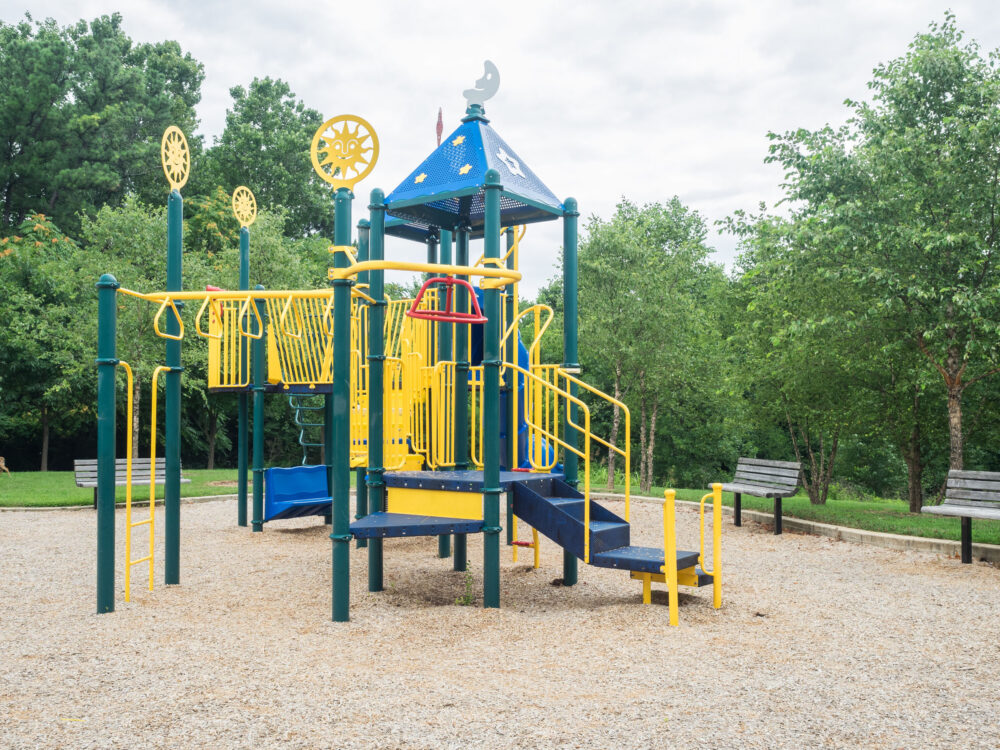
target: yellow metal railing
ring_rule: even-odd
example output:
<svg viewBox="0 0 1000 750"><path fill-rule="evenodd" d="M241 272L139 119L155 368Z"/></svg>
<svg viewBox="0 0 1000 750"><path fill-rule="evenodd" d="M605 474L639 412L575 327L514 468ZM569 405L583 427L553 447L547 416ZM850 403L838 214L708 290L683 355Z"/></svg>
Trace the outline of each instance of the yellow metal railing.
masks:
<svg viewBox="0 0 1000 750"><path fill-rule="evenodd" d="M667 489L664 494L663 513L664 545L665 563L662 569L668 588L669 622L671 626L678 626L678 578L676 544L675 489ZM643 602L647 605L650 601L650 577L646 575L643 581Z"/></svg>
<svg viewBox="0 0 1000 750"><path fill-rule="evenodd" d="M703 573L710 575L713 579L713 605L717 610L721 605L721 541L722 483L712 483L712 492L705 495L701 498L699 505L700 549L698 561ZM712 497L713 565L711 570L707 569L705 554L705 499Z"/></svg>

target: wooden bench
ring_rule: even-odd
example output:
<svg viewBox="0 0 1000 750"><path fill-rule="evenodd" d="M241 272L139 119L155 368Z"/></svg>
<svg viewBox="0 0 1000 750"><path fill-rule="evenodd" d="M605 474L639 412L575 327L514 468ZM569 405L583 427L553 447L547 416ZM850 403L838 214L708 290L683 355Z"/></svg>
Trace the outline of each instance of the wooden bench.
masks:
<svg viewBox="0 0 1000 750"><path fill-rule="evenodd" d="M991 520L1000 520L1000 472L989 472L950 470L947 478L945 499L941 505L923 507L920 512L945 516L961 517L961 562L969 565L972 561L972 549L971 524L972 518Z"/></svg>
<svg viewBox="0 0 1000 750"><path fill-rule="evenodd" d="M94 507L97 508L97 459L75 459L74 464L74 470L76 487L94 487ZM133 485L148 485L150 481L150 458L132 458L132 479ZM116 458L115 485L122 486L127 485L127 458ZM164 464L165 459L157 456L154 468L155 475L154 480L156 484L164 484L165 476ZM190 483L191 479L181 476L180 483Z"/></svg>
<svg viewBox="0 0 1000 750"><path fill-rule="evenodd" d="M774 499L774 533L779 536L782 532L782 498L793 495L797 491L801 466L795 462L739 457L733 482L723 484L723 490L734 493L734 525L742 526L741 511L741 494Z"/></svg>

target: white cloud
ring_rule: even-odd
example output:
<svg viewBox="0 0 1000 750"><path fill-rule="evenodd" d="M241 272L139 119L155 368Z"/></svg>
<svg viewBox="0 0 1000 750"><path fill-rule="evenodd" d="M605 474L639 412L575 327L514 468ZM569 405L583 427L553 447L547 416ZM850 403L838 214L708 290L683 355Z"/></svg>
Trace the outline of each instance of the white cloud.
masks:
<svg viewBox="0 0 1000 750"><path fill-rule="evenodd" d="M126 32L139 42L174 38L207 68L199 114L208 142L223 128L230 87L264 75L283 78L306 104L330 116L347 111L363 115L378 129L383 153L373 175L359 187L354 216L363 216L369 191L377 185L388 192L433 149L437 108L443 106L446 133L457 124L465 105L460 93L481 74L482 59L494 59L501 73L501 91L486 106L493 125L559 197L576 196L584 218L594 213L607 217L622 194L637 202L665 200L676 194L710 221L779 197L780 169L763 164L769 132L842 121L845 97L864 97L873 66L904 53L908 42L951 6L961 26L987 50L1000 47L1000 20L994 0L939 3L922 0L823 0L805 3L796 0L632 2L511 0L501 6L396 0L356 4L258 0L240 3L134 0L123 9ZM530 227L522 260L527 295L555 274L562 228L553 223ZM32 0L34 18L53 17L62 24L115 11L124 5L103 0ZM732 237L714 237L720 261L730 262L735 248ZM0 1L0 19L13 22L23 16L23 7ZM423 256L422 248L395 241L387 249L410 258Z"/></svg>

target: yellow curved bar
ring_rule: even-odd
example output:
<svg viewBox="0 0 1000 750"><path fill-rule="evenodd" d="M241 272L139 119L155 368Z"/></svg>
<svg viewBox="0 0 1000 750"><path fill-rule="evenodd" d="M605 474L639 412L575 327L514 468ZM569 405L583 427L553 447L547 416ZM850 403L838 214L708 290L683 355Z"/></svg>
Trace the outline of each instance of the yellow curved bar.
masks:
<svg viewBox="0 0 1000 750"><path fill-rule="evenodd" d="M297 340L301 340L302 336L301 330L302 328L301 321L298 321L299 332L293 333L288 329L286 323L287 316L295 299L294 295L289 295L283 307L279 316L279 328L284 335ZM296 318L298 318L297 310L296 312Z"/></svg>
<svg viewBox="0 0 1000 750"><path fill-rule="evenodd" d="M475 268L448 264L390 261L360 261L349 268L333 269L330 275L334 279L348 278L364 271L379 270L393 270L448 275L467 275L484 277L483 288L500 288L521 280L522 276L521 272L505 269L483 268Z"/></svg>
<svg viewBox="0 0 1000 750"><path fill-rule="evenodd" d="M154 331L157 336L172 340L182 340L184 335L184 324L182 319L173 299L168 296L161 304L154 318ZM161 331L159 327L159 320L163 313L168 307L171 309L178 323L180 331L178 335L169 334Z"/></svg>
<svg viewBox="0 0 1000 750"><path fill-rule="evenodd" d="M256 305L253 297L247 296L240 306L238 314L238 324L240 334L248 338L258 340L262 338L264 334L264 325ZM255 335L249 332L245 327L243 322L247 312L248 308L252 309L258 323L259 333Z"/></svg>
<svg viewBox="0 0 1000 750"><path fill-rule="evenodd" d="M223 339L223 334L220 325L220 329L218 335L203 331L200 325L201 320L206 310L213 300L210 296L206 296L204 301L199 309L195 319L196 333L200 336L204 338ZM221 316L220 314L220 323L221 325Z"/></svg>
<svg viewBox="0 0 1000 750"><path fill-rule="evenodd" d="M375 304L375 300L371 297L365 293L361 291L355 286L352 290L352 296L359 297L365 300L371 304Z"/></svg>
<svg viewBox="0 0 1000 750"><path fill-rule="evenodd" d="M356 265L358 261L354 252L355 248L349 245L333 245L328 248L329 252L334 255L341 253L347 256L350 266Z"/></svg>

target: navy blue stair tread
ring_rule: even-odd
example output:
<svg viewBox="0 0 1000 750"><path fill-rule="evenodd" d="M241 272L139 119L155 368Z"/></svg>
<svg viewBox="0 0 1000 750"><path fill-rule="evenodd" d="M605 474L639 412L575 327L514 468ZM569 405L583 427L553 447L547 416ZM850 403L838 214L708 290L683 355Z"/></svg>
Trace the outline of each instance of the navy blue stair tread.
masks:
<svg viewBox="0 0 1000 750"><path fill-rule="evenodd" d="M350 524L350 531L357 538L369 538L419 536L436 536L441 534L464 533L477 533L482 531L484 524L483 520L475 520L408 514L377 512L369 515Z"/></svg>
<svg viewBox="0 0 1000 750"><path fill-rule="evenodd" d="M390 487L468 492L482 492L484 486L483 471L463 470L461 471L396 471L384 473L385 487ZM543 485L553 479L562 479L564 475L523 472L500 471L499 484L502 491L509 491L512 483L519 482L529 484Z"/></svg>
<svg viewBox="0 0 1000 750"><path fill-rule="evenodd" d="M592 553L590 562L593 566L623 569L633 571L651 573L662 573L661 568L664 564L664 550L657 548L633 546L628 546L602 552ZM677 551L677 570L688 568L697 564L699 552Z"/></svg>

